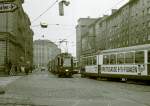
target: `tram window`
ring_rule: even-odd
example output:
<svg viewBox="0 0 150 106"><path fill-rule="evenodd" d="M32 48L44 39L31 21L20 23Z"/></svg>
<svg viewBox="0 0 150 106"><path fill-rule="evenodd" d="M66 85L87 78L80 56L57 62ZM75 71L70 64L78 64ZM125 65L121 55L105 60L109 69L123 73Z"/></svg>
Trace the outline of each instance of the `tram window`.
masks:
<svg viewBox="0 0 150 106"><path fill-rule="evenodd" d="M58 65L60 65L60 58L56 58L58 59L57 63L58 61Z"/></svg>
<svg viewBox="0 0 150 106"><path fill-rule="evenodd" d="M121 54L117 54L117 64L123 64L124 62L124 53L119 53Z"/></svg>
<svg viewBox="0 0 150 106"><path fill-rule="evenodd" d="M135 55L135 63L144 63L144 51L138 51L140 52L136 52Z"/></svg>
<svg viewBox="0 0 150 106"><path fill-rule="evenodd" d="M92 57L89 57L89 65L92 65Z"/></svg>
<svg viewBox="0 0 150 106"><path fill-rule="evenodd" d="M116 64L116 54L111 54L110 57L110 64Z"/></svg>
<svg viewBox="0 0 150 106"><path fill-rule="evenodd" d="M92 57L89 57L88 60L88 65L92 65Z"/></svg>
<svg viewBox="0 0 150 106"><path fill-rule="evenodd" d="M71 67L73 67L73 58L71 58Z"/></svg>
<svg viewBox="0 0 150 106"><path fill-rule="evenodd" d="M85 66L86 64L86 58L83 58L82 61L82 65Z"/></svg>
<svg viewBox="0 0 150 106"><path fill-rule="evenodd" d="M61 58L61 66L63 66L63 58Z"/></svg>
<svg viewBox="0 0 150 106"><path fill-rule="evenodd" d="M93 59L93 65L96 65L96 56L94 56Z"/></svg>
<svg viewBox="0 0 150 106"><path fill-rule="evenodd" d="M84 67L85 65L85 61L83 59L82 64Z"/></svg>
<svg viewBox="0 0 150 106"><path fill-rule="evenodd" d="M85 65L88 65L88 58L85 58Z"/></svg>
<svg viewBox="0 0 150 106"><path fill-rule="evenodd" d="M85 60L86 61L86 65L88 65L89 64L88 59L87 57Z"/></svg>
<svg viewBox="0 0 150 106"><path fill-rule="evenodd" d="M128 52L130 53L125 53L125 63L134 63L134 52Z"/></svg>
<svg viewBox="0 0 150 106"><path fill-rule="evenodd" d="M86 65L89 65L89 60L90 59L86 58Z"/></svg>
<svg viewBox="0 0 150 106"><path fill-rule="evenodd" d="M148 61L150 64L150 51L148 51Z"/></svg>
<svg viewBox="0 0 150 106"><path fill-rule="evenodd" d="M103 64L109 64L109 55L104 55L103 58Z"/></svg>

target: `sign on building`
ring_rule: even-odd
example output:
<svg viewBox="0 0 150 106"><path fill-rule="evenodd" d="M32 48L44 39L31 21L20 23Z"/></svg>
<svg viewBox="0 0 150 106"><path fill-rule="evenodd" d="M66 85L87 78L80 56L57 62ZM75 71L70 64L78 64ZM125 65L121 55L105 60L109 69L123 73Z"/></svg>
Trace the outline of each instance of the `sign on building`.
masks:
<svg viewBox="0 0 150 106"><path fill-rule="evenodd" d="M13 3L0 3L0 13L5 12L11 12L16 10L17 9L17 5Z"/></svg>

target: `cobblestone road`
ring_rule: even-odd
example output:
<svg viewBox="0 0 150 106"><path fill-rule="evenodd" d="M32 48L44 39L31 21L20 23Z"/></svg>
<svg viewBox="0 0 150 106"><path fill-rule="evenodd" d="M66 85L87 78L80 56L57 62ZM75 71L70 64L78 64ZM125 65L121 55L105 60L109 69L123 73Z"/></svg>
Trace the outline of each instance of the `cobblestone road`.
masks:
<svg viewBox="0 0 150 106"><path fill-rule="evenodd" d="M75 75L74 78L58 78L54 75L51 74L47 72L37 72L31 75L25 76L24 76L13 82L7 86L6 92L4 95L0 95L0 106L150 106L150 86L142 85L130 84L117 82L103 81L99 81L90 79L82 78L81 79L79 75Z"/></svg>

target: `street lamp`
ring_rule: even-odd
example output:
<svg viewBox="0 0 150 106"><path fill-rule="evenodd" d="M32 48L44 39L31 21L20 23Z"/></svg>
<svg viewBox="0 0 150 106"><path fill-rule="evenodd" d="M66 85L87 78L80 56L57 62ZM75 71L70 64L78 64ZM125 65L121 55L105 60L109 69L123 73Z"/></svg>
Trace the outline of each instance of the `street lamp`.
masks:
<svg viewBox="0 0 150 106"><path fill-rule="evenodd" d="M48 24L44 22L41 22L40 25L42 28L47 28L48 26Z"/></svg>

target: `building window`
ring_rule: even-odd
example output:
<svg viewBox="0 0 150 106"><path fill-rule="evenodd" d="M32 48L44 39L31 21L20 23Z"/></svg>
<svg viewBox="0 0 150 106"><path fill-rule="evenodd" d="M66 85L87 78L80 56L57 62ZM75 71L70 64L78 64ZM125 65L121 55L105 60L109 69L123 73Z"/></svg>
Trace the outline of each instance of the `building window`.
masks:
<svg viewBox="0 0 150 106"><path fill-rule="evenodd" d="M99 27L102 27L103 26L102 23L99 23Z"/></svg>
<svg viewBox="0 0 150 106"><path fill-rule="evenodd" d="M110 41L112 41L111 37L109 40Z"/></svg>
<svg viewBox="0 0 150 106"><path fill-rule="evenodd" d="M137 37L136 39L136 44L140 43L139 42L139 39Z"/></svg>
<svg viewBox="0 0 150 106"><path fill-rule="evenodd" d="M142 12L142 13L144 17L144 9Z"/></svg>
<svg viewBox="0 0 150 106"><path fill-rule="evenodd" d="M150 35L148 35L148 40L150 40Z"/></svg>
<svg viewBox="0 0 150 106"><path fill-rule="evenodd" d="M127 46L129 43L128 39L126 42Z"/></svg>
<svg viewBox="0 0 150 106"><path fill-rule="evenodd" d="M147 10L148 14L150 14L150 6Z"/></svg>
<svg viewBox="0 0 150 106"><path fill-rule="evenodd" d="M150 27L150 21L148 21L148 27Z"/></svg>

